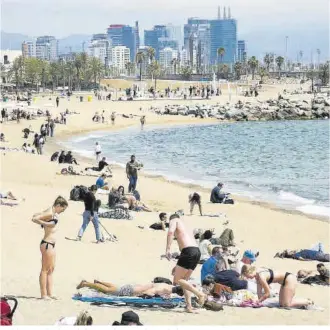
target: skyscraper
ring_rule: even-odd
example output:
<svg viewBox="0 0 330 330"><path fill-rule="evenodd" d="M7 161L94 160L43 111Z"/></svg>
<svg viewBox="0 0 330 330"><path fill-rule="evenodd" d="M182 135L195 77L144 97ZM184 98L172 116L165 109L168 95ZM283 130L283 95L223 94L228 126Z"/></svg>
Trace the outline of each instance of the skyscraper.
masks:
<svg viewBox="0 0 330 330"><path fill-rule="evenodd" d="M53 36L42 36L37 38L36 43L36 57L43 60L50 61L56 61L58 58L58 40Z"/></svg>
<svg viewBox="0 0 330 330"><path fill-rule="evenodd" d="M227 13L224 7L224 15L223 19L210 20L210 55L212 64L216 64L218 60L217 52L219 48L225 48L225 53L223 57L223 63L230 64L234 63L236 61L237 49L237 21L231 18L227 18ZM230 13L230 9L228 12Z"/></svg>
<svg viewBox="0 0 330 330"><path fill-rule="evenodd" d="M183 44L182 27L180 26L174 26L174 25L170 23L166 25L166 27L168 36L171 40L175 40L178 44L178 49L181 49Z"/></svg>
<svg viewBox="0 0 330 330"><path fill-rule="evenodd" d="M111 46L111 40L109 40L106 34L94 34L91 41L90 42L88 48L88 54L91 56L99 58L101 62L106 66L104 67L109 67L109 63L110 63L112 59Z"/></svg>
<svg viewBox="0 0 330 330"><path fill-rule="evenodd" d="M152 30L145 30L144 33L144 40L145 46L151 47L155 49L155 56L156 60L159 60L159 53L160 49L159 44L159 38L168 38L168 33L167 29L165 25L155 25Z"/></svg>
<svg viewBox="0 0 330 330"><path fill-rule="evenodd" d="M238 40L237 45L238 45L237 50L237 61L242 63L245 62L246 58L247 49L245 40Z"/></svg>
<svg viewBox="0 0 330 330"><path fill-rule="evenodd" d="M111 40L111 43L113 47L120 46L124 46L130 49L130 61L133 62L135 61L136 49L136 35L135 28L132 27L127 25L115 24L117 25L110 25L107 31L108 38Z"/></svg>
<svg viewBox="0 0 330 330"><path fill-rule="evenodd" d="M135 23L135 34L136 50L136 54L137 52L137 51L140 47L140 42L139 27L139 23L137 20Z"/></svg>
<svg viewBox="0 0 330 330"><path fill-rule="evenodd" d="M23 57L27 58L36 57L36 41L34 40L30 41L24 41L22 44L22 53Z"/></svg>

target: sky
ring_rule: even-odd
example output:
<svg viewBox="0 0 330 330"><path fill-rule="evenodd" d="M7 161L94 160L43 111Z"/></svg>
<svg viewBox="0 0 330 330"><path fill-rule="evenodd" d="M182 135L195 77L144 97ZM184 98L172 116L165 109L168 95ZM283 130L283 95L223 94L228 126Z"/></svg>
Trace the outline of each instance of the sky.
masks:
<svg viewBox="0 0 330 330"><path fill-rule="evenodd" d="M270 47L279 52L285 52L285 36L288 36L288 51L292 56L302 49L306 55L319 48L323 56L328 56L329 50L329 0L199 0L74 0L1 0L1 30L13 33L20 33L32 36L43 35L47 34L62 38L72 34L85 34L104 33L109 24L126 24L133 25L136 19L140 25L140 33L143 38L143 29L150 29L153 25L170 23L183 26L188 17L216 18L218 7L230 6L232 15L238 22L238 38L247 38L250 51L271 51Z"/></svg>

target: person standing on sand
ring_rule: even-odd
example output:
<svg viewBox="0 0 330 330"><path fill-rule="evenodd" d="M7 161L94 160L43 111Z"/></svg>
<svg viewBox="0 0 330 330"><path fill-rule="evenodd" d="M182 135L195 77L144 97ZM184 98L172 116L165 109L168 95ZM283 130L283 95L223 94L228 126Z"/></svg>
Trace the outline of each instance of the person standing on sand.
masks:
<svg viewBox="0 0 330 330"><path fill-rule="evenodd" d="M141 125L142 130L146 122L146 120L145 116L142 116L140 119Z"/></svg>
<svg viewBox="0 0 330 330"><path fill-rule="evenodd" d="M59 105L59 97L57 95L56 100L56 104L58 108Z"/></svg>
<svg viewBox="0 0 330 330"><path fill-rule="evenodd" d="M95 151L96 161L99 161L101 156L102 150L101 145L97 142L96 141L95 147Z"/></svg>
<svg viewBox="0 0 330 330"><path fill-rule="evenodd" d="M111 121L113 126L115 123L115 119L116 115L115 117L115 112L112 112L111 117Z"/></svg>
<svg viewBox="0 0 330 330"><path fill-rule="evenodd" d="M53 277L52 277L55 265L55 238L56 226L58 222L58 215L64 212L68 206L68 202L62 197L60 196L56 198L56 199L52 207L40 213L34 214L32 220L35 224L36 223L41 226L44 230L44 236L40 244L40 249L42 256L42 267L39 278L41 297L43 299L55 299L52 293L53 281Z"/></svg>
<svg viewBox="0 0 330 330"><path fill-rule="evenodd" d="M169 219L169 227L167 236L166 253L165 253L168 260L171 260L171 246L175 235L181 252L177 264L174 269L174 274L173 285L178 284L181 279L187 280L188 281L199 262L201 257L201 253L196 243L192 230L188 230L178 214L172 214ZM191 293L184 289L184 294L187 306L186 307L187 312L192 313L194 312L192 307L191 300Z"/></svg>
<svg viewBox="0 0 330 330"><path fill-rule="evenodd" d="M101 236L101 232L100 232L98 215L96 211L96 207L97 209L95 194L97 190L98 189L96 185L92 185L89 190L89 192L85 195L84 202L85 206L85 210L83 214L83 223L79 231L78 235L77 240L80 241L90 221L92 221L92 222L94 226L97 243L102 243L105 241L104 240Z"/></svg>
<svg viewBox="0 0 330 330"><path fill-rule="evenodd" d="M132 155L131 158L130 163L129 161L126 165L126 171L127 177L129 180L129 184L128 191L129 193L134 191L136 189L138 177L138 173L139 165L136 161L135 155Z"/></svg>

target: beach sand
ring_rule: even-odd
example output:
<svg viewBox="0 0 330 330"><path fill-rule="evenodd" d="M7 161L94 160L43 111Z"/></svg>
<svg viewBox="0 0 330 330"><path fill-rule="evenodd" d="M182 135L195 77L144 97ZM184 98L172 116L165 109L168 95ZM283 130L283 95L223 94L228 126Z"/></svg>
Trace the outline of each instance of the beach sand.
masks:
<svg viewBox="0 0 330 330"><path fill-rule="evenodd" d="M19 305L14 317L14 325L53 325L60 317L77 315L83 309L90 311L96 325L108 325L120 318L122 313L131 307L99 307L71 300L76 286L83 279L90 280L97 279L118 284L146 284L157 276L171 278L171 270L175 264L159 257L165 253L166 233L147 229L150 225L158 220L158 210L170 213L182 208L188 215L189 209L187 197L196 187L169 182L160 177L153 178L141 175L138 182L138 189L144 202L153 209L153 213L134 213L134 221L100 219L108 231L116 235L119 241L115 243L95 244L94 228L90 223L81 242L69 241L65 237L75 238L82 223L83 203L69 201L69 208L61 215L58 227L56 247L56 266L54 274L54 293L60 299L56 301L39 301L39 285L38 280L41 264L39 246L44 231L31 221L32 215L49 207L58 195L68 198L72 186L81 184L88 186L95 183L96 177L62 176L56 174L63 166L49 162L49 156L57 147L56 142L76 134L94 130L119 129L133 125L140 125L138 116L130 119L116 117L116 125L92 123L91 118L95 112L105 110L108 118L112 112L141 115L140 108L170 103L169 101L119 102L92 101L80 103L75 96L69 101L61 99L59 108L49 108L54 115L66 109L80 112L80 115L68 115L67 125L57 125L54 139L46 144L44 156L29 155L22 152L1 152L1 191L10 191L26 200L15 207L1 206L1 295L13 295L19 297ZM314 243L320 241L329 249L329 223L303 215L276 210L241 200L234 205L213 205L208 203L209 194L200 188L205 214L225 213L227 218L198 217L196 208L194 216L185 216L184 221L193 228L214 228L219 235L225 227L234 229L235 239L240 250L252 249L261 251L256 266L264 266L283 271L296 272L300 269L315 269L317 263L273 258L275 253L286 248L308 248ZM329 287L299 285L295 296L313 299L317 305L324 307L324 311L311 311L270 309L264 308L260 309L225 307L223 312L200 310L198 315L185 314L182 309L165 310L149 309L137 310L144 325L228 325L277 324L304 325L311 324L324 325L329 324ZM38 132L44 117L33 121L10 122L0 125L8 141L1 146L19 147L24 143L22 129L30 125ZM178 116L157 116L143 110L147 118L147 124L202 123L207 121ZM127 179L123 169L116 166L111 184L127 186ZM276 96L278 91L276 87L272 87L260 97ZM55 97L51 100L40 97L35 105L55 103ZM221 97L207 102L227 102L226 93ZM192 277L199 279L200 275L199 265ZM86 160L80 159L82 169L87 166ZM174 241L172 252L179 251ZM95 165L95 161L89 160L89 165ZM229 225L223 225L228 218ZM183 101L170 101L176 103Z"/></svg>

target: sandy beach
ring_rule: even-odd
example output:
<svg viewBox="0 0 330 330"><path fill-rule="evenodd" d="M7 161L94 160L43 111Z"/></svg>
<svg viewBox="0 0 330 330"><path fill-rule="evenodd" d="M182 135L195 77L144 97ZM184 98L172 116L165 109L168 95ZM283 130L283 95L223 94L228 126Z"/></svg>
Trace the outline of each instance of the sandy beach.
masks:
<svg viewBox="0 0 330 330"><path fill-rule="evenodd" d="M74 135L99 130L118 130L131 126L140 126L139 115L146 115L148 125L197 124L217 121L213 119L200 119L178 116L159 116L147 111L147 107L175 103L206 103L227 102L229 96L225 93L220 97L207 101L170 101L166 100L123 102L99 101L93 98L92 102L82 102L74 95L69 102L66 98L61 98L59 107L48 108L54 117L67 109L81 113L67 116L67 125L56 124L54 139L49 138L44 149L46 155L40 156L17 152L1 152L1 191L11 191L20 198L26 198L17 207L1 206L1 295L12 295L18 297L19 305L14 317L14 325L53 325L60 317L77 315L81 310L89 310L94 319L95 325L108 325L119 318L128 307L99 307L72 300L77 285L82 279L90 280L97 279L120 284L147 284L156 276L171 278L171 271L175 263L159 258L165 253L166 232L148 230L149 225L157 221L159 212L171 213L181 208L189 214L188 194L197 190L202 194L204 212L210 214L225 213L227 218L199 217L195 208L195 215L184 217L186 223L193 228L215 228L215 232L220 235L224 228L232 228L235 234L235 239L240 250L251 249L261 251L256 266L266 266L280 271L296 273L300 269L314 270L318 262L273 258L275 253L286 248L293 249L309 248L313 243L322 242L329 253L329 223L305 215L282 211L240 200L234 205L213 205L209 203L209 192L199 188L167 181L163 178L140 175L138 186L143 201L153 209L152 213L134 212L134 221L101 219L102 224L119 239L116 243L95 244L94 226L89 225L81 242L69 241L65 237L75 238L82 223L83 203L70 201L68 209L60 217L57 234L56 251L56 266L54 276L54 292L59 300L49 301L39 300L39 285L38 280L41 264L39 246L44 231L31 221L32 215L49 207L59 194L68 199L73 185L91 186L97 179L93 177L56 175L65 165L49 162L51 153L61 148L56 143ZM325 311L286 310L282 309L225 307L223 312L214 312L203 309L196 315L185 314L183 309L164 310L156 309L146 309L138 310L141 322L148 325L329 325L329 310L330 292L328 287L298 284L296 297L311 299ZM1 142L1 146L21 147L24 142L22 130L30 125L38 133L45 116L32 121L23 120L18 124L14 121L1 124L0 131L4 133L8 142ZM115 186L128 184L124 169L115 166L110 184ZM275 97L284 86L271 86L260 94L260 99ZM108 122L104 124L92 122L93 113L105 111ZM34 105L55 104L55 97L39 97ZM96 165L95 161L79 158L79 169ZM109 119L112 111L117 111L116 125L112 126ZM192 276L200 279L200 265ZM134 118L123 118L118 114L134 114ZM174 241L173 252L179 249ZM107 196L99 195L101 199L105 202ZM28 140L32 144L33 133ZM233 95L233 102L239 97ZM229 224L223 225L228 218Z"/></svg>

